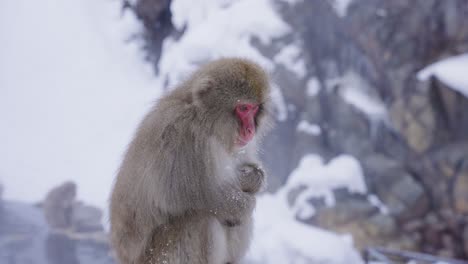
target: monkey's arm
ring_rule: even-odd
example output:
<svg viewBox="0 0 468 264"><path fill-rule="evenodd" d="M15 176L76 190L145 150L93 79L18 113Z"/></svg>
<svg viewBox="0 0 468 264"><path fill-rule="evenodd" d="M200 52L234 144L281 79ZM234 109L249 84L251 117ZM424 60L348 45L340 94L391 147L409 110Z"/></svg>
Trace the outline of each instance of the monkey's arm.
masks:
<svg viewBox="0 0 468 264"><path fill-rule="evenodd" d="M197 140L196 133L192 133L189 129L182 131L171 131L173 135L180 133L177 137L179 141L172 141L172 147L163 151L166 155L159 157L158 164L158 168L163 168L167 171L158 175L162 177L159 181L164 187L157 188L162 198L159 204L162 210L167 212L171 215L179 215L189 212L202 212L214 215L221 219L239 219L243 216L252 212L255 204L255 198L248 193L242 191L241 187L237 179L236 171L232 169L226 170L226 160L222 151L213 146L206 140Z"/></svg>
<svg viewBox="0 0 468 264"><path fill-rule="evenodd" d="M251 214L255 206L255 197L248 193L243 191L237 186L228 186L221 187L221 190L216 194L217 198L210 201L211 203L209 206L210 210L213 210L213 214L219 218L227 221L234 222L238 222L245 216Z"/></svg>
<svg viewBox="0 0 468 264"><path fill-rule="evenodd" d="M254 208L256 200L254 195L260 190L263 185L264 179L264 174L263 170L253 163L245 163L237 167L236 175L238 180L239 180L236 187L228 185L221 189L222 193L218 194L220 198L212 200L218 202L217 204L213 204L213 208L219 208L213 211L215 216L220 220L220 222L227 226L232 227L240 225L245 217L251 215Z"/></svg>

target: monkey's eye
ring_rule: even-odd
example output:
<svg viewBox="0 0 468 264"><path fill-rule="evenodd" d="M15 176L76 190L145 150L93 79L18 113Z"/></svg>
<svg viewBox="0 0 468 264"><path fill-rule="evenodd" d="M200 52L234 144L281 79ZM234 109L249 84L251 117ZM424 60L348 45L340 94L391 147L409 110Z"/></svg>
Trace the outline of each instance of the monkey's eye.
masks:
<svg viewBox="0 0 468 264"><path fill-rule="evenodd" d="M246 112L248 109L249 108L245 105L241 105L238 107L239 111L244 112Z"/></svg>
<svg viewBox="0 0 468 264"><path fill-rule="evenodd" d="M258 111L259 113L263 111L264 109L264 103L260 103L258 106Z"/></svg>
<svg viewBox="0 0 468 264"><path fill-rule="evenodd" d="M249 103L242 103L244 104L239 104L237 105L235 110L238 115L243 116L255 116L258 110L258 105Z"/></svg>

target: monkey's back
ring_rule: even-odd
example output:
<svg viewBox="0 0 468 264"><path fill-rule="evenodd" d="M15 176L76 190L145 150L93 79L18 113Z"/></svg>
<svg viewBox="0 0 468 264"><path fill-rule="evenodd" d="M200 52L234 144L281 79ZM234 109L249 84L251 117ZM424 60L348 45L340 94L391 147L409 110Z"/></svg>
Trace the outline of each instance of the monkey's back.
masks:
<svg viewBox="0 0 468 264"><path fill-rule="evenodd" d="M206 254L199 249L188 250L195 244L206 245L206 233L199 230L206 230L206 219L200 219L190 216L190 228L181 223L187 223L187 216L176 218L171 218L175 213L169 213L163 206L166 200L177 200L184 190L170 190L171 177L175 177L173 170L179 171L182 166L174 161L187 154L180 151L181 137L187 141L187 137L182 137L181 133L190 133L185 125L193 120L193 112L186 108L183 101L173 99L170 93L157 104L141 123L124 157L116 179L110 201L111 242L121 263L132 263L131 260L139 259L138 263L182 263L208 263L204 260ZM200 262L174 261L176 256L199 259ZM155 262L157 256L162 257L164 253L171 261L165 262ZM152 262L143 261L151 256ZM171 248L161 245L172 244ZM145 252L137 252L144 248ZM178 91L178 97L182 93ZM166 225L169 221L172 225ZM188 242L187 237L192 238Z"/></svg>

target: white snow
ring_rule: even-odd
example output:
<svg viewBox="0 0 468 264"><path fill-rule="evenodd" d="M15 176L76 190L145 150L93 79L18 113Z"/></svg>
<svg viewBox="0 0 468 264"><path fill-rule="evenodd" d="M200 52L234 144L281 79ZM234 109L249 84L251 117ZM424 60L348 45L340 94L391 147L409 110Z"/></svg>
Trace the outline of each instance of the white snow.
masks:
<svg viewBox="0 0 468 264"><path fill-rule="evenodd" d="M278 64L284 65L287 69L296 74L297 78L304 78L306 74L306 68L305 63L301 55L301 49L296 44L290 44L282 48L281 51L274 57L274 61Z"/></svg>
<svg viewBox="0 0 468 264"><path fill-rule="evenodd" d="M335 11L339 17L345 17L347 13L349 5L351 4L352 0L330 0L333 7Z"/></svg>
<svg viewBox="0 0 468 264"><path fill-rule="evenodd" d="M277 85L273 84L271 88L272 88L271 93L271 99L275 107L276 114L276 118L277 120L282 122L287 120L288 114L288 109L286 105L285 101L280 88Z"/></svg>
<svg viewBox="0 0 468 264"><path fill-rule="evenodd" d="M308 188L300 194L297 199L300 202L295 204L294 209L297 212L301 211L303 206L308 206L307 201L314 197L323 197L328 206L333 206L335 202L332 190L339 188L345 188L354 193L365 193L367 189L365 183L362 170L360 164L354 157L347 155L341 155L333 159L326 165L320 156L314 154L310 154L303 157L300 162L298 167L293 171L289 177L284 189L288 191L292 190L298 187L304 186Z"/></svg>
<svg viewBox="0 0 468 264"><path fill-rule="evenodd" d="M297 128L298 131L301 132L305 133L310 135L317 136L321 134L321 127L316 124L312 124L310 123L306 120L301 120L298 125Z"/></svg>
<svg viewBox="0 0 468 264"><path fill-rule="evenodd" d="M215 15L220 9L224 9L230 5L234 1L228 0L200 0L195 2L190 0L177 0L173 1L170 8L173 15L172 20L175 27L180 30L187 26L189 30L193 27L195 27L209 17Z"/></svg>
<svg viewBox="0 0 468 264"><path fill-rule="evenodd" d="M453 89L459 92L468 97L468 54L464 54L452 57L440 61L430 65L418 72L417 77L419 80L424 81L428 80L431 76L435 76L441 81Z"/></svg>
<svg viewBox="0 0 468 264"><path fill-rule="evenodd" d="M126 43L127 38L139 29L139 25L131 15L120 18L120 1L106 1L86 0L76 1L50 0L44 1L9 0L0 2L0 119L2 123L0 131L0 178L5 186L5 198L33 202L43 199L50 188L67 180L74 180L79 185L78 198L105 209L110 189L121 157L139 120L160 93L150 66L144 63L137 42Z"/></svg>
<svg viewBox="0 0 468 264"><path fill-rule="evenodd" d="M286 3L290 5L294 5L304 1L305 0L281 0L281 1Z"/></svg>
<svg viewBox="0 0 468 264"><path fill-rule="evenodd" d="M319 92L321 88L320 83L318 79L314 77L311 77L307 82L306 89L306 93L307 95L312 97L316 96Z"/></svg>
<svg viewBox="0 0 468 264"><path fill-rule="evenodd" d="M367 196L367 201L368 199L369 203L378 208L380 213L384 215L388 215L389 213L389 208L378 198L379 197L373 194L371 194Z"/></svg>
<svg viewBox="0 0 468 264"><path fill-rule="evenodd" d="M365 192L366 188L363 181L361 168L359 164L353 157L345 155L339 156L332 160L328 164L324 164L321 158L316 155L308 155L303 158L299 165L292 173L288 180L287 184L274 194L265 194L259 197L254 217L255 223L253 242L247 258L250 263L270 263L274 264L291 263L318 263L341 264L357 264L363 262L353 247L349 235L339 235L317 228L297 222L296 217L309 217L313 215L315 209L307 202L311 197L324 196L333 197L332 190L339 187L344 187L354 192ZM299 186L307 187L297 198L293 207L288 206L287 194Z"/></svg>
<svg viewBox="0 0 468 264"><path fill-rule="evenodd" d="M382 120L386 118L387 113L385 105L375 96L370 96L368 84L358 75L352 72L347 72L341 79L333 81L340 84L340 93L343 98L346 102L350 104L360 111L367 115L370 119L375 120Z"/></svg>
<svg viewBox="0 0 468 264"><path fill-rule="evenodd" d="M288 212L288 208L284 206L284 202L271 195L266 195L258 200L257 210L254 217L256 218L253 240L247 257L248 263L266 263L271 264L302 263L352 264L358 264L363 263L359 256L353 248L346 236L342 236L317 228L306 225L296 221Z"/></svg>
<svg viewBox="0 0 468 264"><path fill-rule="evenodd" d="M187 25L184 35L176 42L171 39L165 40L162 57L159 64L162 83L167 81L169 86L173 86L185 77L203 62L222 57L235 56L252 59L270 71L274 68L272 62L261 54L251 43L252 38L258 39L264 44L268 44L273 39L280 37L289 32L290 28L280 17L273 8L272 0L234 0L230 1L216 0L202 0L198 1L184 0L174 0L171 7L176 28L180 29Z"/></svg>

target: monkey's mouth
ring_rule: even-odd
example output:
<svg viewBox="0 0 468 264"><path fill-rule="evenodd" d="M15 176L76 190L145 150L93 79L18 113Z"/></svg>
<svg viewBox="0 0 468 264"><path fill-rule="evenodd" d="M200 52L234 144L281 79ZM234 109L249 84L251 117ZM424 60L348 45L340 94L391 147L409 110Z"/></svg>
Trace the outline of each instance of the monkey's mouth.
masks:
<svg viewBox="0 0 468 264"><path fill-rule="evenodd" d="M255 134L255 128L253 120L249 121L251 122L246 122L246 124L243 124L240 129L237 138L236 145L240 147L243 147L249 143L254 138Z"/></svg>
<svg viewBox="0 0 468 264"><path fill-rule="evenodd" d="M246 140L241 137L238 137L236 141L236 146L239 147L243 147L247 145L250 141L251 140Z"/></svg>

